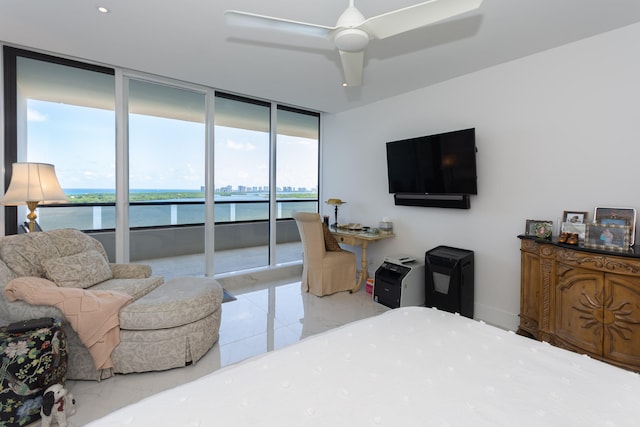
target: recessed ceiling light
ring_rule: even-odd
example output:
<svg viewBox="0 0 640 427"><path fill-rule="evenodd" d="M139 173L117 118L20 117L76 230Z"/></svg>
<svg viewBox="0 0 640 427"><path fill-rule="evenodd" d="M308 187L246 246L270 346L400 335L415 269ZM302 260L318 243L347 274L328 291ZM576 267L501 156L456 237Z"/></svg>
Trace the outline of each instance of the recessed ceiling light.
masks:
<svg viewBox="0 0 640 427"><path fill-rule="evenodd" d="M348 87L348 84L345 82L343 82L342 85L342 87Z"/></svg>
<svg viewBox="0 0 640 427"><path fill-rule="evenodd" d="M102 6L98 6L97 9L99 12L104 13L109 13L109 9L106 9L108 8Z"/></svg>

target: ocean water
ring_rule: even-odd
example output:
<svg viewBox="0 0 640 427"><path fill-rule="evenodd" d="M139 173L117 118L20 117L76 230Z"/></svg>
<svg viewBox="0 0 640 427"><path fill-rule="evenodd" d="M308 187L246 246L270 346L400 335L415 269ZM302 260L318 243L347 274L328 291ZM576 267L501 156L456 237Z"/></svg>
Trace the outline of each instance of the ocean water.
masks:
<svg viewBox="0 0 640 427"><path fill-rule="evenodd" d="M81 194L95 194L100 193L111 194L115 194L115 190L113 189L82 188L62 188L66 195ZM152 193L175 192L199 192L202 190L199 188L197 189L130 189L130 192L135 193Z"/></svg>
<svg viewBox="0 0 640 427"><path fill-rule="evenodd" d="M108 229L115 228L115 219L116 213L115 206L58 206L52 205L38 207L38 221L44 230L62 228L74 228L85 230ZM193 224L202 224L205 220L204 198L200 199L169 199L165 201L195 202L194 204L164 205L154 204L130 206L129 213L129 227L167 226ZM215 195L214 216L216 224L221 223L255 221L266 221L269 217L269 206L268 199L263 195L252 193L241 195L235 195L229 196ZM291 211L317 211L318 202L314 200L291 199L286 201L279 201L277 206L278 218L291 218ZM113 190L95 189L64 189L66 195L100 193L113 193ZM155 190L137 189L130 191L135 193L150 192L160 192L199 191L197 190Z"/></svg>
<svg viewBox="0 0 640 427"><path fill-rule="evenodd" d="M264 192L248 192L243 194L224 195L216 194L214 196L214 200L222 202L243 201L264 201L268 200L268 193ZM85 194L115 194L115 189L77 188L63 189L63 190L67 196ZM138 194L145 193L171 193L184 192L188 193L197 192L201 192L201 189L129 189L130 193L134 193ZM163 201L204 201L204 197L202 198L191 198L169 199Z"/></svg>

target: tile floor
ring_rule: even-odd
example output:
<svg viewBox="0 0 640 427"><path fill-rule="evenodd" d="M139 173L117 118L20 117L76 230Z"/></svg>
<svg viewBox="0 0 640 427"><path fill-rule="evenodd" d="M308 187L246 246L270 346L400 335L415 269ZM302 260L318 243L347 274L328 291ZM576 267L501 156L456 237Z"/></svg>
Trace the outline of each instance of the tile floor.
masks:
<svg viewBox="0 0 640 427"><path fill-rule="evenodd" d="M302 292L298 275L287 278L282 278L261 284L253 279L241 286L239 281L220 279L221 283L237 297L236 301L224 303L219 342L195 365L161 372L119 375L100 382L86 381L68 381L67 386L77 400L78 412L68 420L70 426L81 426L114 410L135 402L147 396L186 382L249 357L286 346L314 334L322 332L349 322L379 314L389 309L374 302L364 289L354 294L341 293L321 298Z"/></svg>

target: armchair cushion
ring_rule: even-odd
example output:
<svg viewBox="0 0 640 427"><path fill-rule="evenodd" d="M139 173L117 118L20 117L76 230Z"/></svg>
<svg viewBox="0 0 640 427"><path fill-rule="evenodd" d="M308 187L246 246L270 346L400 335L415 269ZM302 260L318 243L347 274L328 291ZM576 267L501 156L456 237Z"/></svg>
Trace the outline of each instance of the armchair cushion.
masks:
<svg viewBox="0 0 640 427"><path fill-rule="evenodd" d="M109 264L102 254L95 250L88 250L88 251L64 257L47 259L42 261L45 272L47 278L61 287L87 288L96 284L112 278L113 274Z"/></svg>
<svg viewBox="0 0 640 427"><path fill-rule="evenodd" d="M114 278L97 284L90 288L93 290L117 291L131 296L135 300L139 299L164 283L164 278L161 276L153 276L145 278Z"/></svg>
<svg viewBox="0 0 640 427"><path fill-rule="evenodd" d="M328 251L338 252L342 251L342 249L335 238L331 233L327 225L323 222L323 232L325 248Z"/></svg>
<svg viewBox="0 0 640 427"><path fill-rule="evenodd" d="M109 263L114 279L137 278L146 278L151 277L152 269L150 265L144 264L135 264L113 263Z"/></svg>

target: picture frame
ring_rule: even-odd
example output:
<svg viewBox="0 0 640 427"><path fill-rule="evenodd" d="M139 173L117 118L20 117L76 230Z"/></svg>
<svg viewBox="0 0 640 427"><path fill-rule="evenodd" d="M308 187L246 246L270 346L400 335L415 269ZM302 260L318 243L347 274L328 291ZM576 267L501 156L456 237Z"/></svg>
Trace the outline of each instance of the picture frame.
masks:
<svg viewBox="0 0 640 427"><path fill-rule="evenodd" d="M593 223L598 224L625 225L630 227L630 246L635 245L636 223L636 209L632 208L622 208L600 207L595 207Z"/></svg>
<svg viewBox="0 0 640 427"><path fill-rule="evenodd" d="M566 223L583 224L587 222L588 215L588 211L568 211L566 210L563 212L562 223Z"/></svg>
<svg viewBox="0 0 640 427"><path fill-rule="evenodd" d="M541 238L547 239L551 238L553 226L553 221L549 220L537 220L527 219L526 222L525 235Z"/></svg>
<svg viewBox="0 0 640 427"><path fill-rule="evenodd" d="M590 248L605 249L615 251L626 251L630 249L631 243L631 226L627 225L621 225L610 223L600 224L602 223L587 223L586 226L584 246Z"/></svg>
<svg viewBox="0 0 640 427"><path fill-rule="evenodd" d="M563 222L561 231L568 233L574 233L578 235L579 242L584 242L586 233L586 225L588 224L583 223Z"/></svg>

